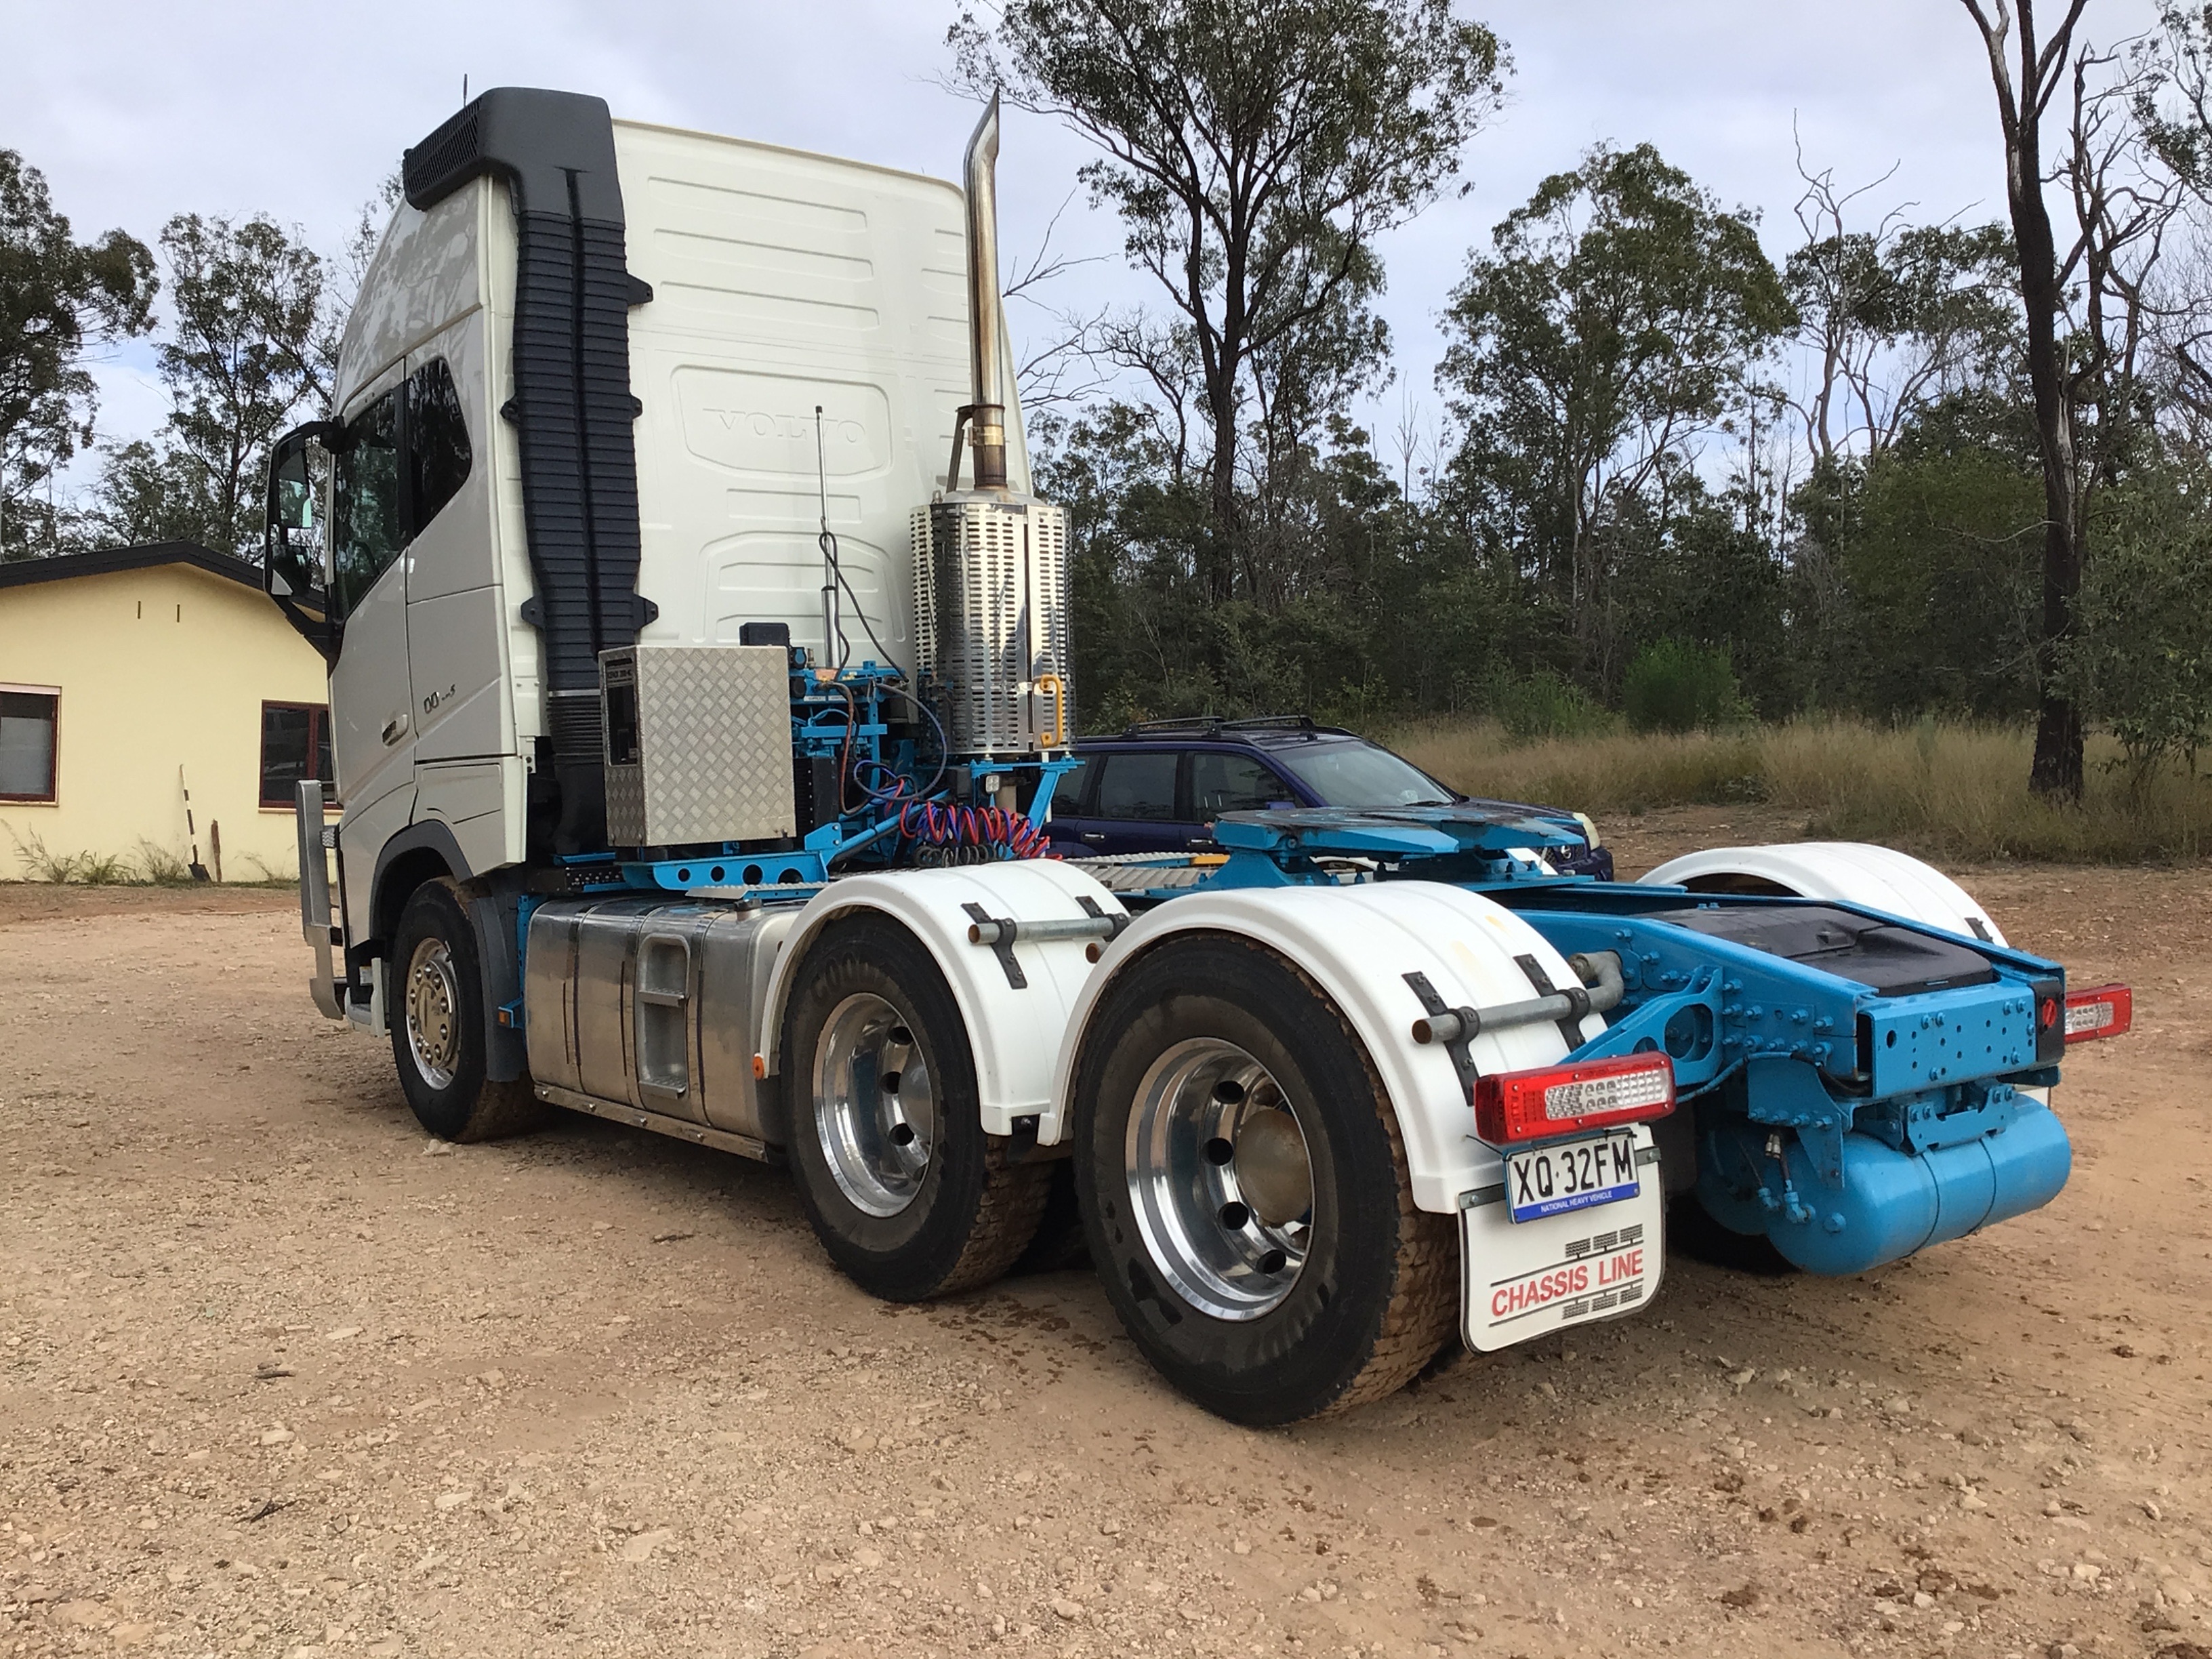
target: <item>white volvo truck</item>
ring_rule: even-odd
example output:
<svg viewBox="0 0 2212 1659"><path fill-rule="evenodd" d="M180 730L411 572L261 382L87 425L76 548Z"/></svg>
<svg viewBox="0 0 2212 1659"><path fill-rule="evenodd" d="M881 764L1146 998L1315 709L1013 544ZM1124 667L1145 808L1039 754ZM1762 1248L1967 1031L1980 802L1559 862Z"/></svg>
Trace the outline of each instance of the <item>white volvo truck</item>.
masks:
<svg viewBox="0 0 2212 1659"><path fill-rule="evenodd" d="M329 661L339 819L326 836L323 785L301 788L301 890L319 1006L390 1039L403 1091L430 1133L471 1142L520 1130L559 1106L790 1166L816 1232L838 1267L876 1295L912 1300L975 1288L1006 1271L1066 1208L1132 1337L1177 1388L1232 1419L1281 1423L1395 1390L1453 1340L1486 1350L1644 1308L1660 1285L1668 1194L1724 1237L1820 1272L1855 1272L2047 1201L2066 1176L2066 1136L2044 1103L2065 1039L2125 1029L2124 992L2068 994L2057 967L2012 951L1972 901L1926 866L1871 848L1711 854L1677 883L1616 888L1553 874L1556 828L1461 806L1231 815L1216 830L1227 861L1063 862L1038 854L1074 719L1064 515L1031 494L999 299L992 191L996 106L970 141L963 188L882 167L612 118L596 98L510 88L484 94L407 154L398 207L345 329L334 414L283 439L270 464L269 592Z"/></svg>

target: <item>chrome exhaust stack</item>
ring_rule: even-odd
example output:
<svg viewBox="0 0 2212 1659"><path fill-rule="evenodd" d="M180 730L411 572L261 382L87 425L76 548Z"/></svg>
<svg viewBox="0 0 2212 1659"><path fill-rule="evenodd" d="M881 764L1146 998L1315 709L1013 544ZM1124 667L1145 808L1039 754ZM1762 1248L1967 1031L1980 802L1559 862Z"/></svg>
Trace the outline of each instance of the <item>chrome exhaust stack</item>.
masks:
<svg viewBox="0 0 2212 1659"><path fill-rule="evenodd" d="M967 146L963 171L968 249L968 293L971 340L971 404L962 413L972 429L974 488L983 492L1007 488L1002 337L1003 301L1000 288L995 192L995 164L1000 147L1000 100L995 92ZM946 485L957 488L957 459ZM955 458L960 441L956 425Z"/></svg>
<svg viewBox="0 0 2212 1659"><path fill-rule="evenodd" d="M1021 758L1067 747L1074 720L1070 664L1067 517L1065 510L1012 489L1009 484L1007 410L1014 398L1004 343L1004 305L1000 286L994 171L1000 147L1000 102L995 94L968 143L964 162L969 316L971 338L971 402L957 411L945 489L913 516L917 653L945 717L948 757L964 762ZM963 433L972 440L972 484L962 488Z"/></svg>

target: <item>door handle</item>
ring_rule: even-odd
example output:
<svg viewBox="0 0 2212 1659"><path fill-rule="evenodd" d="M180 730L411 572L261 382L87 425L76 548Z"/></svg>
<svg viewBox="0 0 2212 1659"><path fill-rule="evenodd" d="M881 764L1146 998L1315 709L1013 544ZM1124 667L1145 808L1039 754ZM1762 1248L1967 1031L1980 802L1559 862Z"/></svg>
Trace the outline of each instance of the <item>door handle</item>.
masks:
<svg viewBox="0 0 2212 1659"><path fill-rule="evenodd" d="M1094 845L1103 845L1108 837L1102 832L1084 832L1081 836L1081 839L1087 843Z"/></svg>
<svg viewBox="0 0 2212 1659"><path fill-rule="evenodd" d="M396 744L405 735L409 728L409 717L403 712L393 716L386 722L380 732L381 741L387 746Z"/></svg>

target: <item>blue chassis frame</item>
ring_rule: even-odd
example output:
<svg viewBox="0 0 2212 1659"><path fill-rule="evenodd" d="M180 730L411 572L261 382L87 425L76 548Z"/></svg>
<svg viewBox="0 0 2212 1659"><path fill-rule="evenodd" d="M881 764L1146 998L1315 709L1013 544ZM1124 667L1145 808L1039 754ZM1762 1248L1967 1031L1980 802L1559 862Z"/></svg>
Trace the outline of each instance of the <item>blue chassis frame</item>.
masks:
<svg viewBox="0 0 2212 1659"><path fill-rule="evenodd" d="M1730 1231L1769 1236L1798 1264L1819 1272L1850 1273L2046 1202L2063 1183L2071 1155L2057 1121L2023 1091L2056 1084L2063 1044L2045 1022L2064 1002L2064 969L2054 962L1856 905L1818 902L1964 946L1989 963L1991 982L1890 996L1829 971L1669 922L1658 910L1804 908L1814 900L1750 895L1713 895L1553 876L1541 854L1570 842L1536 820L1496 820L1463 809L1425 808L1370 813L1332 810L1237 815L1215 830L1230 857L1206 889L1315 884L1351 879L1417 878L1451 882L1506 904L1564 954L1617 952L1626 992L1604 1034L1576 1048L1562 1064L1663 1048L1695 1127L1700 1200ZM1177 890L1157 890L1143 898L1163 902ZM1409 994L1407 1020L1422 1013Z"/></svg>
<svg viewBox="0 0 2212 1659"><path fill-rule="evenodd" d="M2014 1140L2031 1170L1958 1172L1956 1150L1989 1146L2039 1106L2019 1091L2057 1082L2056 1050L2039 1037L2039 1010L2063 997L2064 970L2057 963L1855 905L1829 905L1963 945L1990 963L1994 982L1899 996L1650 915L1656 907L1788 908L1808 900L1608 884L1553 874L1544 852L1580 844L1540 818L1495 817L1466 805L1370 811L1321 808L1225 815L1215 829L1226 860L1199 884L1122 895L1140 908L1194 892L1414 878L1460 884L1510 907L1564 954L1614 951L1621 961L1626 994L1604 1034L1571 1051L1572 1062L1662 1048L1673 1058L1680 1099L1698 1111L1699 1194L1725 1226L1783 1237L1783 1223L1905 1237L1901 1253L2046 1200L2064 1180L2067 1149L2054 1119ZM611 852L563 860L574 891L714 894L802 902L830 883L842 860L897 867L901 804L922 798L895 784L860 811L822 824L793 849L763 854L729 844L654 860ZM919 769L909 743L885 761L884 695L899 695L895 675L871 663L828 680L793 666L793 739L799 755L860 756L880 779L913 778ZM1058 781L1076 763L1066 756L989 763L1000 774L1036 773L1028 818L1042 827ZM1968 1225L1934 1218L1947 1201L1954 1213L1977 1180L1992 1192ZM1803 1265L1840 1273L1869 1263L1814 1242ZM1919 1164L1909 1179L1879 1169L1869 1199L1865 1165L1882 1150ZM1810 1165L1815 1183L1801 1194L1790 1165L1790 1142ZM523 952L537 897L525 897L517 917ZM519 1024L524 1011L511 1004L501 1017Z"/></svg>

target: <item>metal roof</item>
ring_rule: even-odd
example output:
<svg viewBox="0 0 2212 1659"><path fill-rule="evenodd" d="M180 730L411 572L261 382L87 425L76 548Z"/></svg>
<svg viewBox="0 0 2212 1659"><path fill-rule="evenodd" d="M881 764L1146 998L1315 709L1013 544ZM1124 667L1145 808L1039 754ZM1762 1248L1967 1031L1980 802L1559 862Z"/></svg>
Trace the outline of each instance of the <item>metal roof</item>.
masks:
<svg viewBox="0 0 2212 1659"><path fill-rule="evenodd" d="M233 555L220 553L192 542L173 541L0 562L0 589L84 576L183 564L258 590L263 587L260 568Z"/></svg>

